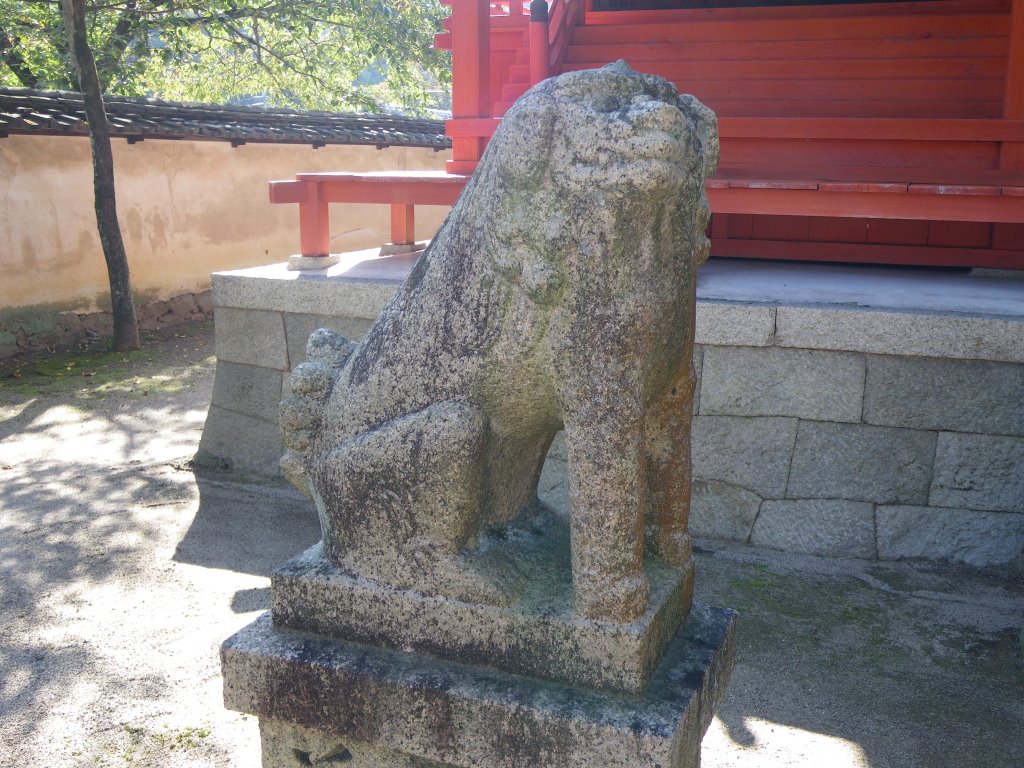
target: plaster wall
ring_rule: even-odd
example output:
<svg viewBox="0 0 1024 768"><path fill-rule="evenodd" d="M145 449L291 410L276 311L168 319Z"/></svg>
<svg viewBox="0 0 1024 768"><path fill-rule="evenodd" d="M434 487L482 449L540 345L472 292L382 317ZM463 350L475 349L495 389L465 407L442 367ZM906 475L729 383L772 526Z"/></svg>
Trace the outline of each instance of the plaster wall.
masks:
<svg viewBox="0 0 1024 768"><path fill-rule="evenodd" d="M269 204L267 182L308 171L443 170L448 153L418 148L377 149L371 146L329 146L315 150L307 145L247 144L234 148L227 142L148 140L132 145L116 138L113 145L119 216L138 302L146 303L209 289L211 272L279 262L298 249L298 206ZM0 141L0 307L6 314L19 309L89 312L109 308L107 275L94 217L90 152L88 138L14 135ZM375 246L388 241L389 213L385 206L333 205L332 210L332 250L347 251ZM436 230L448 209L417 207L417 235L426 238Z"/></svg>

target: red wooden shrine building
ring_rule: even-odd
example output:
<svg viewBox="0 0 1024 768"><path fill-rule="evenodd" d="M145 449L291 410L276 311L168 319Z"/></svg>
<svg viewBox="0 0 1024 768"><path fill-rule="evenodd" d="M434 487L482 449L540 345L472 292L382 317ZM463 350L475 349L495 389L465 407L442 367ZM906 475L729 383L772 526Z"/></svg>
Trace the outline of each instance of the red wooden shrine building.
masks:
<svg viewBox="0 0 1024 768"><path fill-rule="evenodd" d="M435 45L453 51L453 117L445 126L454 146L447 177L378 177L369 184L353 175L301 175L296 182L274 182L272 200L301 203L304 254L327 253L326 205L341 200L392 203L393 241L410 242L414 204L452 203L507 108L531 85L547 76L624 59L635 69L664 76L717 111L722 145L720 172L708 184L712 211L712 254L717 256L1024 269L1024 0L949 0L793 3L782 0L584 0L523 1L447 0L453 11Z"/></svg>

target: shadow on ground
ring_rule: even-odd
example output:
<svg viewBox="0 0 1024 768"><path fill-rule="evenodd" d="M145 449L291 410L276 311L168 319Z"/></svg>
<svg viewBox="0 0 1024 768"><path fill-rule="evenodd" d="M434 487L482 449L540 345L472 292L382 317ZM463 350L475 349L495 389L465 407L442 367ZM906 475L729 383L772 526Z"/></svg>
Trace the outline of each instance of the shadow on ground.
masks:
<svg viewBox="0 0 1024 768"><path fill-rule="evenodd" d="M313 503L286 483L264 478L254 478L241 483L235 478L198 473L195 478L200 500L195 516L176 550L174 557L176 562L265 576L318 541L320 537L319 523ZM247 606L252 598L238 597L241 606Z"/></svg>
<svg viewBox="0 0 1024 768"><path fill-rule="evenodd" d="M189 471L213 385L210 330L199 332L127 360L111 360L107 379L67 375L92 359L50 361L58 375L0 381L0 766L30 764L111 768L225 768L258 765L258 736L252 719L223 710L218 647L223 640L269 606L267 574L318 539L318 523L310 503L285 485ZM719 716L704 741L703 768L1018 768L1024 753L1024 668L1018 636L1024 621L1024 590L1019 579L927 564L886 564L795 556L709 542L698 555L697 600L740 610L738 665Z"/></svg>
<svg viewBox="0 0 1024 768"><path fill-rule="evenodd" d="M889 564L802 557L708 542L699 557L698 600L736 608L740 615L737 667L717 722L705 740L703 767L747 765L739 756L750 754L752 765L870 766L874 768L1014 767L1024 753L1024 674L1019 634L1024 621L1024 595L1019 578L1003 578L930 564Z"/></svg>

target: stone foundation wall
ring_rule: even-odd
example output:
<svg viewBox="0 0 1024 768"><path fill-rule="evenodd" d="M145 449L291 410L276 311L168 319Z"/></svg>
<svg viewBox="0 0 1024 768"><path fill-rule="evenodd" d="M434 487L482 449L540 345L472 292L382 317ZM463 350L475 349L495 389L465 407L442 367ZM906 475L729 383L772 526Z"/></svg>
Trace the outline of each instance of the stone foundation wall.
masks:
<svg viewBox="0 0 1024 768"><path fill-rule="evenodd" d="M861 310L842 306L776 306L698 300L695 366L698 375L693 436L694 484L691 527L697 535L817 555L891 559L922 557L984 566L1024 563L1024 319L978 315ZM251 472L275 473L282 449L277 422L278 403L289 391L289 371L304 359L305 340L313 329L326 326L353 339L360 339L394 291L399 281L287 276L281 266L214 275L218 370L199 458ZM553 504L564 503L564 448L556 441L541 483L544 497Z"/></svg>
<svg viewBox="0 0 1024 768"><path fill-rule="evenodd" d="M1024 550L1024 365L980 360L959 360L790 348L705 345L698 353L702 381L693 438L695 478L692 523L694 533L805 553L889 559L916 557L947 559L978 566L1011 563Z"/></svg>

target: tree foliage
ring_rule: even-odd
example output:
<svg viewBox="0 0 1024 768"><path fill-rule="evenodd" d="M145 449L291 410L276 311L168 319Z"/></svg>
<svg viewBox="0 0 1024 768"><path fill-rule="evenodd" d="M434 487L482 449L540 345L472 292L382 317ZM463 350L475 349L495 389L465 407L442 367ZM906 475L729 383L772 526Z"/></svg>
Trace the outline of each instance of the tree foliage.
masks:
<svg viewBox="0 0 1024 768"><path fill-rule="evenodd" d="M90 42L100 79L106 93L196 101L223 102L261 96L269 105L327 109L414 110L430 102L428 90L444 88L450 67L446 55L431 48L434 33L440 30L445 11L438 0L212 0L86 0ZM0 85L78 90L57 0L2 1L0 9Z"/></svg>

